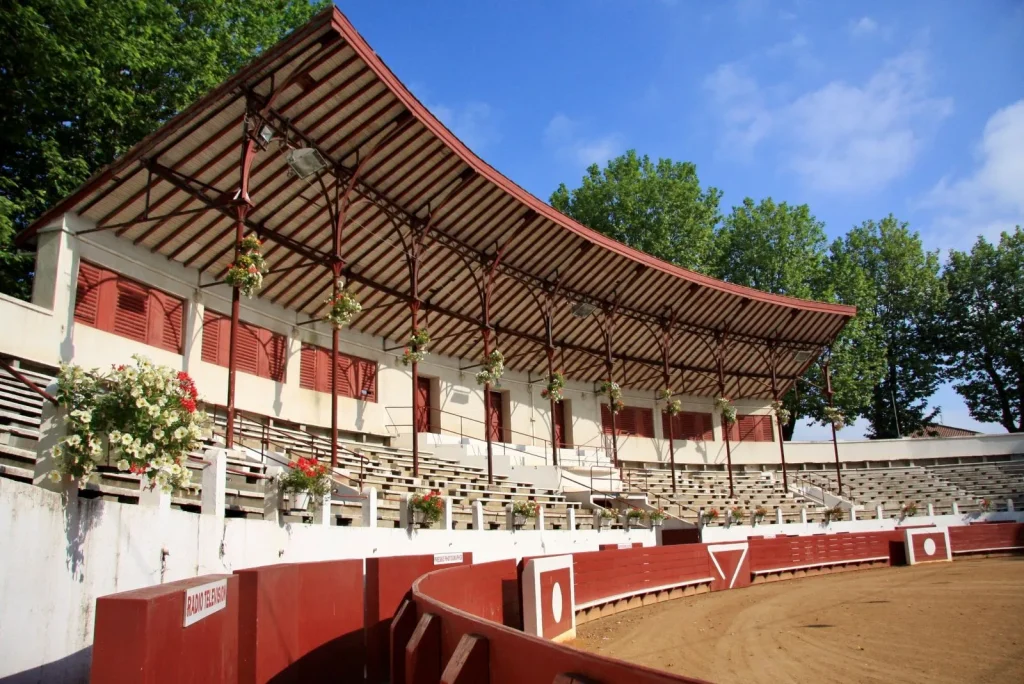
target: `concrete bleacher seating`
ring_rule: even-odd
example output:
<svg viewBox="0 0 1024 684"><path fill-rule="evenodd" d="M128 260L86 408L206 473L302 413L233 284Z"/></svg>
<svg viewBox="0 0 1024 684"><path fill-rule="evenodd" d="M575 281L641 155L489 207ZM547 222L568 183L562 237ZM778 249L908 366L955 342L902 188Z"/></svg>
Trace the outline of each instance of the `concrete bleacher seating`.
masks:
<svg viewBox="0 0 1024 684"><path fill-rule="evenodd" d="M813 509L815 504L784 489L780 479L772 472L733 472L734 497L729 496L728 473L716 471L676 471L676 492L672 493L672 473L666 469L626 468L622 478L629 492L646 493L650 504L664 508L673 515L689 522L696 522L701 509L718 508L723 518L734 505L744 508L744 522L749 524L749 518L759 506L766 509L768 518L774 518L776 509L782 509L784 522L800 520L801 508Z"/></svg>
<svg viewBox="0 0 1024 684"><path fill-rule="evenodd" d="M1024 507L1024 460L1002 462L974 463L927 466L926 470L934 477L941 479L966 492L977 501L988 499L994 508L1003 509L1008 501L1013 501L1015 510Z"/></svg>
<svg viewBox="0 0 1024 684"><path fill-rule="evenodd" d="M976 509L976 499L964 490L934 475L930 470L920 466L886 468L842 468L842 496L860 506L866 514L873 517L875 509L881 505L885 517L899 517L904 504L912 502L918 506L918 514L923 514L928 503L932 504L936 514L951 514L955 501L962 512ZM791 478L806 477L811 484L822 486L834 493L838 493L838 478L834 470L818 471L793 471Z"/></svg>

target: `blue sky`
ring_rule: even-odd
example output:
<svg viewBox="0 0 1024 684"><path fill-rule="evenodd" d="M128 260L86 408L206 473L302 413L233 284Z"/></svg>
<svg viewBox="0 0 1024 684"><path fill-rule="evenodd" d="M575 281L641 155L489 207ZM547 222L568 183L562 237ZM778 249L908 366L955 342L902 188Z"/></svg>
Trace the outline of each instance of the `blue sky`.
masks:
<svg viewBox="0 0 1024 684"><path fill-rule="evenodd" d="M980 233L996 238L1000 230L1024 223L1024 4L1021 0L860 2L738 0L726 2L574 0L498 2L338 2L339 6L399 78L474 151L513 180L545 201L560 182L577 185L586 167L635 148L639 153L695 162L702 181L724 191L724 211L748 196L808 204L832 237L867 219L879 219L891 212L919 231L928 249L968 248ZM1001 426L976 424L951 388L945 387L932 399L947 424L996 432ZM797 438L825 438L824 427L799 428ZM861 435L862 424L843 431L847 439Z"/></svg>

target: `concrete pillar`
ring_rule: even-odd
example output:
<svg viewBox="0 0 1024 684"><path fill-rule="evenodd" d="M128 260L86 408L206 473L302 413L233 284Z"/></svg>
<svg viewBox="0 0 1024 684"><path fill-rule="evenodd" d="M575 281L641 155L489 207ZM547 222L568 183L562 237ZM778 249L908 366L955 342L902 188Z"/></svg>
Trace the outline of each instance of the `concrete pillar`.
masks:
<svg viewBox="0 0 1024 684"><path fill-rule="evenodd" d="M473 530L484 530L485 528L484 513L482 501L474 500L472 503Z"/></svg>
<svg viewBox="0 0 1024 684"><path fill-rule="evenodd" d="M545 516L545 512L543 506L538 506L536 515L535 520L535 529L540 530L544 530Z"/></svg>
<svg viewBox="0 0 1024 684"><path fill-rule="evenodd" d="M74 254L73 239L66 225L66 217L62 217L56 224L41 229L38 233L32 295L31 303L55 312L55 317L62 324L74 314L71 308L77 277L77 261Z"/></svg>
<svg viewBox="0 0 1024 684"><path fill-rule="evenodd" d="M512 504L510 503L505 506L506 528L508 530L515 530L515 520L513 512Z"/></svg>
<svg viewBox="0 0 1024 684"><path fill-rule="evenodd" d="M317 507L313 522L315 524L319 524L327 527L331 527L333 516L332 506L333 498L333 491L326 494Z"/></svg>
<svg viewBox="0 0 1024 684"><path fill-rule="evenodd" d="M600 530L601 528L602 518L601 513L598 509L593 512L592 525L595 530Z"/></svg>
<svg viewBox="0 0 1024 684"><path fill-rule="evenodd" d="M877 504L875 509L876 515L876 519L880 520L885 518L884 517L883 508L881 504Z"/></svg>
<svg viewBox="0 0 1024 684"><path fill-rule="evenodd" d="M780 525L784 523L783 516L783 512L781 508L776 508L775 522Z"/></svg>
<svg viewBox="0 0 1024 684"><path fill-rule="evenodd" d="M1010 512L1014 512L1015 510L1014 501L1011 499L1007 499L1006 504L1007 502L1007 511Z"/></svg>
<svg viewBox="0 0 1024 684"><path fill-rule="evenodd" d="M952 504L952 514L955 515L959 515L960 512L958 503L955 500Z"/></svg>
<svg viewBox="0 0 1024 684"><path fill-rule="evenodd" d="M293 326L286 342L287 347L286 368L286 373L285 378L286 384L298 386L301 375L301 351L302 341L300 335L300 328L297 326ZM326 337L328 350L330 347L330 336Z"/></svg>
<svg viewBox="0 0 1024 684"><path fill-rule="evenodd" d="M453 530L453 503L451 497L442 497L443 512L442 513L442 529L449 531Z"/></svg>
<svg viewBox="0 0 1024 684"><path fill-rule="evenodd" d="M576 529L576 509L571 507L567 509L567 513L566 515L568 531L572 534Z"/></svg>
<svg viewBox="0 0 1024 684"><path fill-rule="evenodd" d="M204 459L208 462L202 471L201 514L224 518L226 502L226 481L227 453L224 449L216 448L205 449Z"/></svg>
<svg viewBox="0 0 1024 684"><path fill-rule="evenodd" d="M934 506L931 502L927 504L927 515L930 516L934 516Z"/></svg>
<svg viewBox="0 0 1024 684"><path fill-rule="evenodd" d="M183 357L183 371L194 373L201 359L202 349L202 324L205 308L200 290L196 290L192 300L186 301L185 314Z"/></svg>
<svg viewBox="0 0 1024 684"><path fill-rule="evenodd" d="M364 527L373 528L377 528L378 514L378 499L377 490L373 487L369 487L364 492L365 498L362 503L362 521Z"/></svg>
<svg viewBox="0 0 1024 684"><path fill-rule="evenodd" d="M851 506L849 513L851 522L857 520L857 513L855 507Z"/></svg>
<svg viewBox="0 0 1024 684"><path fill-rule="evenodd" d="M807 509L805 508L801 508L801 523L806 524L807 522Z"/></svg>
<svg viewBox="0 0 1024 684"><path fill-rule="evenodd" d="M171 494L162 491L160 487L150 485L154 484L144 475L141 482L141 487L139 499L139 505L147 507L169 510L171 505Z"/></svg>
<svg viewBox="0 0 1024 684"><path fill-rule="evenodd" d="M282 499L280 490L277 479L283 470L281 466L269 461L264 472L268 477L264 481L264 520L279 524L281 512L280 507Z"/></svg>
<svg viewBox="0 0 1024 684"><path fill-rule="evenodd" d="M400 496L400 526L403 528L407 528L411 526L413 522L409 507L411 499L411 494L405 493Z"/></svg>

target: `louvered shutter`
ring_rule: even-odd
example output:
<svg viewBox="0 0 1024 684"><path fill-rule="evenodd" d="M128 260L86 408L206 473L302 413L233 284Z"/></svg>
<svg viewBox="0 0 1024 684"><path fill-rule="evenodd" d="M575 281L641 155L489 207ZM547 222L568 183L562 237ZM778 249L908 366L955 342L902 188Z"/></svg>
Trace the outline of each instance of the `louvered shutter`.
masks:
<svg viewBox="0 0 1024 684"><path fill-rule="evenodd" d="M339 396L354 397L354 372L352 358L344 354L339 354L337 360L337 369L338 375L337 388Z"/></svg>
<svg viewBox="0 0 1024 684"><path fill-rule="evenodd" d="M260 351L259 328L243 323L239 327L236 344L235 354L237 370L255 375L259 375L259 363ZM230 321L227 326L230 332Z"/></svg>
<svg viewBox="0 0 1024 684"><path fill-rule="evenodd" d="M300 356L300 388L317 390L317 361L318 351L317 347L303 343L301 347Z"/></svg>
<svg viewBox="0 0 1024 684"><path fill-rule="evenodd" d="M369 360L361 359L358 362L358 380L359 398L365 401L376 402L377 376L377 363Z"/></svg>
<svg viewBox="0 0 1024 684"><path fill-rule="evenodd" d="M616 427L619 434L633 435L637 433L637 413L635 408L631 407L624 407L616 416Z"/></svg>
<svg viewBox="0 0 1024 684"><path fill-rule="evenodd" d="M287 353L287 342L285 336L274 333L270 333L268 343L265 348L267 356L267 363L269 374L269 379L279 382L285 382L286 363Z"/></svg>
<svg viewBox="0 0 1024 684"><path fill-rule="evenodd" d="M159 291L150 290L150 320L149 343L153 345L175 353L181 353L182 341L182 331L184 304L182 300Z"/></svg>
<svg viewBox="0 0 1024 684"><path fill-rule="evenodd" d="M220 360L221 329L224 318L206 308L203 318L203 327L201 356L202 360L208 363L220 365L227 365L226 360Z"/></svg>
<svg viewBox="0 0 1024 684"><path fill-rule="evenodd" d="M612 435L612 428L611 413L608 404L601 404L601 413L602 429L604 434L608 435Z"/></svg>
<svg viewBox="0 0 1024 684"><path fill-rule="evenodd" d="M714 432L712 416L710 413L695 414L695 434L701 434L700 438L704 441L714 441Z"/></svg>
<svg viewBox="0 0 1024 684"><path fill-rule="evenodd" d="M103 270L91 264L80 262L77 282L74 315L75 320L94 327L98 325L98 316L100 292L100 285L103 274Z"/></svg>
<svg viewBox="0 0 1024 684"><path fill-rule="evenodd" d="M114 333L141 342L146 343L148 339L148 314L149 294L146 289L128 280L119 280L117 284L114 320Z"/></svg>
<svg viewBox="0 0 1024 684"><path fill-rule="evenodd" d="M654 438L654 429L653 410L648 408L634 408L636 432L638 436L649 438Z"/></svg>

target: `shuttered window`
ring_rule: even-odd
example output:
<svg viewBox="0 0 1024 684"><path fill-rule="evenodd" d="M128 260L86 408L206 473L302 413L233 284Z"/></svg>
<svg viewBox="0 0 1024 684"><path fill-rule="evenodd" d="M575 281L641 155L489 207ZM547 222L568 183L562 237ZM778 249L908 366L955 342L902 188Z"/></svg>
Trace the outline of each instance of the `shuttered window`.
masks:
<svg viewBox="0 0 1024 684"><path fill-rule="evenodd" d="M184 306L183 300L125 277L113 271L82 261L79 266L74 312L74 321L175 353L181 353Z"/></svg>
<svg viewBox="0 0 1024 684"><path fill-rule="evenodd" d="M617 434L622 435L632 435L650 438L654 438L654 429L653 410L649 408L634 407L626 406L616 414L615 419ZM611 414L607 404L601 404L602 427L605 434L612 434Z"/></svg>
<svg viewBox="0 0 1024 684"><path fill-rule="evenodd" d="M236 370L280 382L284 382L287 352L287 340L285 336L240 320L236 350ZM225 367L229 366L231 321L228 316L206 309L204 313L203 322L201 357L203 361Z"/></svg>
<svg viewBox="0 0 1024 684"><path fill-rule="evenodd" d="M376 402L377 376L377 362L345 354L338 353L338 395ZM301 349L300 364L300 387L330 394L332 381L331 372L331 350L314 345L303 344Z"/></svg>
<svg viewBox="0 0 1024 684"><path fill-rule="evenodd" d="M735 423L730 426L729 439L736 442L769 442L774 441L773 430L773 415L738 415Z"/></svg>
<svg viewBox="0 0 1024 684"><path fill-rule="evenodd" d="M686 412L681 412L672 417L673 438L682 440L705 441L714 441L711 413ZM663 438L667 439L669 434L669 417L666 412L662 412L662 418Z"/></svg>

